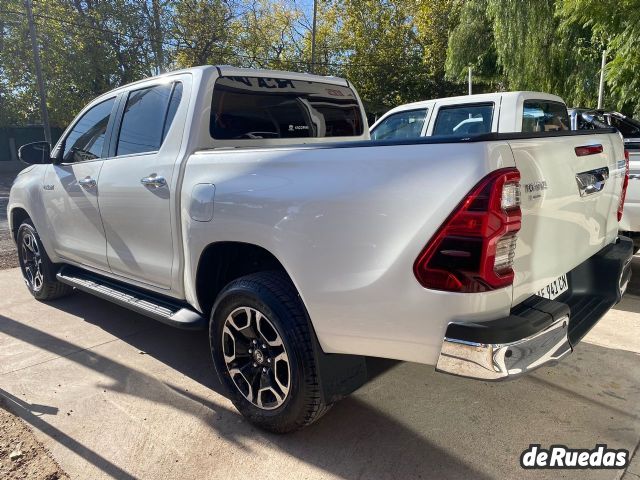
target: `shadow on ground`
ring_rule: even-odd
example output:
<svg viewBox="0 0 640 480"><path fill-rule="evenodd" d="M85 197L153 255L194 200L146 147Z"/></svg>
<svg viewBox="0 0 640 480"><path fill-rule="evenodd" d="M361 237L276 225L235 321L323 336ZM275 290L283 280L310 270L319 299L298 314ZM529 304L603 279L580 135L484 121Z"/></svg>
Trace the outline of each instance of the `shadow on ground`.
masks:
<svg viewBox="0 0 640 480"><path fill-rule="evenodd" d="M591 447L595 441L617 441L616 446L637 444L638 431L640 363L637 354L586 344L566 361L556 367L513 382L498 384L471 381L434 374L433 368L369 358L370 381L356 394L340 402L316 425L291 435L277 436L258 431L245 422L238 422L239 413L207 398L156 378L91 349L84 349L41 330L0 315L0 333L31 344L107 376L110 381L101 387L170 406L194 417L212 416L207 422L217 435L242 448L247 438L260 438L287 454L341 478L415 478L424 472L424 478L491 478L487 471L499 469L506 450L511 461L505 471L518 471L518 454L531 443L565 443L575 447ZM50 305L98 327L210 389L224 395L224 391L212 370L207 339L204 333L176 330L79 292ZM106 473L117 478L135 478L124 467L113 463L47 422L46 417L52 407L30 404L1 389L0 394L7 398L13 411L34 427L52 437ZM640 292L640 262L636 261L634 267L635 279L628 292ZM615 383L601 372L616 372ZM640 302L632 308L640 313Z"/></svg>
<svg viewBox="0 0 640 480"><path fill-rule="evenodd" d="M234 410L223 409L206 398L188 392L176 385L167 384L94 351L83 349L42 331L0 315L0 332L67 358L110 377L112 383L102 386L159 403L166 403L190 415L202 415L201 406L205 407L216 414L216 422L212 426L218 434L240 446L245 437L263 436L286 452L344 478L353 478L354 466L366 466L367 471L386 470L392 465L399 478L413 475L418 465L426 463L440 466L456 476L468 478L486 478L479 472L475 471L418 435L411 429L354 397L349 397L337 404L319 423L303 431L284 436L274 435L258 431L246 422L238 423L239 414ZM212 369L209 357L208 339L204 333L176 330L86 294L80 292L50 304L99 327L220 394L226 394ZM32 426L52 437L106 473L120 479L135 478L126 471L46 422L42 412L53 407L29 404L0 388L0 394L6 398L10 408ZM368 359L369 381L373 381L400 362L382 359ZM388 451L380 456L379 447L390 438L403 451ZM122 318L136 321L140 326L133 334ZM336 459L343 457L349 451L348 463L336 463ZM363 430L369 430L368 441L362 442ZM356 449L352 443L356 438L360 443Z"/></svg>

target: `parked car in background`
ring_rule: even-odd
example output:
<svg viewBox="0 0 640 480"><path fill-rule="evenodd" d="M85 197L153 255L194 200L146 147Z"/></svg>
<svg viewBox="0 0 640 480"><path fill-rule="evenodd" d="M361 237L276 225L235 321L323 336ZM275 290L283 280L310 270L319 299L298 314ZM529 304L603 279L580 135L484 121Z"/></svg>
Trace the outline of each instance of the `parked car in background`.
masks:
<svg viewBox="0 0 640 480"><path fill-rule="evenodd" d="M629 183L626 196L623 216L620 222L620 231L634 240L635 252L640 251L640 121L624 115L618 112L578 108L570 108L569 113L573 130L587 130L599 128L615 127L623 135L626 154L629 158Z"/></svg>
<svg viewBox="0 0 640 480"><path fill-rule="evenodd" d="M509 379L563 358L623 295L630 276L632 241L617 234L625 172L622 140L613 129L578 132L565 130L566 108L556 100L519 94L485 98L460 113L454 104L434 105L435 126L457 132L442 138L371 142L360 98L347 80L295 73L208 66L174 72L118 88L92 101L76 118L53 149L45 142L21 146L20 159L32 164L18 175L9 195L8 214L26 286L35 298L48 301L80 289L178 328L208 330L213 363L236 408L254 424L277 433L298 429L320 418L334 402L361 385L366 378L365 355L430 364L441 372L483 380ZM529 132L468 136L479 125L498 126L507 120L517 130L524 121ZM522 108L500 110L507 101Z"/></svg>
<svg viewBox="0 0 640 480"><path fill-rule="evenodd" d="M427 136L453 135L457 136L496 132L504 133L511 132L545 132L571 129L567 109L563 100L555 95L539 92L518 91L461 96L422 101L399 106L386 113L370 128L371 138L375 140L409 139Z"/></svg>

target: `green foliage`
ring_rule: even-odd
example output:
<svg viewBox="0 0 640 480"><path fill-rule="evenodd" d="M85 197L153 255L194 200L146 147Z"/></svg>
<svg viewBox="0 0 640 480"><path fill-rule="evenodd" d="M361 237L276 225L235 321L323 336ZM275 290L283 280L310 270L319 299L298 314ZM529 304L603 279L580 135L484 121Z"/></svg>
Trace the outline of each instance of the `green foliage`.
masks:
<svg viewBox="0 0 640 480"><path fill-rule="evenodd" d="M462 81L468 65L472 65L479 80L491 83L500 88L514 90L526 89L551 92L562 96L570 105L596 107L597 100L601 53L605 47L609 53L606 73L605 106L640 115L640 78L637 73L640 66L640 0L465 0L463 4L459 23L449 38L447 57L447 75L449 79Z"/></svg>
<svg viewBox="0 0 640 480"><path fill-rule="evenodd" d="M453 81L465 81L468 74L468 66L472 67L474 81L482 82L500 89L502 78L502 72L497 62L497 55L492 24L487 12L488 0L468 0L462 2L459 22L452 31L448 39L446 66L446 76Z"/></svg>
<svg viewBox="0 0 640 480"><path fill-rule="evenodd" d="M600 50L606 47L608 54L608 63L605 71L607 82L607 94L604 101L612 108L617 108L640 116L640 48L640 0L565 0L559 10L565 26L579 25L586 32L590 32L590 39L593 44L598 46Z"/></svg>
<svg viewBox="0 0 640 480"><path fill-rule="evenodd" d="M37 0L34 5L51 121L53 126L65 126L90 99L119 85L172 69L204 64L231 64L240 66L314 72L319 74L345 76L356 86L369 111L378 114L395 105L411 101L466 93L467 66L473 67L474 90L504 90L527 89L553 92L565 98L570 105L596 106L601 52L607 47L605 106L640 115L640 0L319 0L315 63L311 61L311 11L292 0ZM32 51L23 0L4 0L0 9L0 125L40 123L40 117Z"/></svg>

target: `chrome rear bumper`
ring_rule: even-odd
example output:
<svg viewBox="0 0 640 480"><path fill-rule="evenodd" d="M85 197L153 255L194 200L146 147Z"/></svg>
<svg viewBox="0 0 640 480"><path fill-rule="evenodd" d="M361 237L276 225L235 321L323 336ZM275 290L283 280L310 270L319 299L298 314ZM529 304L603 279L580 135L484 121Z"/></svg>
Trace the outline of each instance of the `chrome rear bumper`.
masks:
<svg viewBox="0 0 640 480"><path fill-rule="evenodd" d="M559 360L572 351L568 338L568 316L563 316L541 331L523 339L507 343L480 343L445 337L436 367L436 371L483 380L500 380L526 373L543 365Z"/></svg>
<svg viewBox="0 0 640 480"><path fill-rule="evenodd" d="M508 317L485 322L453 322L448 325L436 366L436 371L482 380L503 380L524 374L541 366L554 363L566 356L611 307L619 302L627 287L631 273L630 265L633 253L633 242L628 238L620 236L614 244L609 245L568 273L569 290L555 300L548 300L534 295L512 309Z"/></svg>

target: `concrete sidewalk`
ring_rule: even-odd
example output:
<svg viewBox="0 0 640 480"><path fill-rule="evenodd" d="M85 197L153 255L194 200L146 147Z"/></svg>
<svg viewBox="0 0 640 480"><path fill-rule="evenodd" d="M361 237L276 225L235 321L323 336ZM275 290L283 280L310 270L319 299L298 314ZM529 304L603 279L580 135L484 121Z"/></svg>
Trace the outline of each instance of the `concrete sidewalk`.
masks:
<svg viewBox="0 0 640 480"><path fill-rule="evenodd" d="M530 376L507 383L483 383L437 374L432 367L379 360L371 361L372 380L352 396L337 404L317 425L286 437L267 434L246 423L224 396L211 368L205 334L178 331L82 293L45 305L30 298L17 269L0 271L0 394L7 398L13 412L22 417L72 478L288 479L541 478L621 478L621 470L523 471L519 465L520 453L532 443L564 444L574 448L593 448L597 442L635 451L640 437L640 298L630 295L588 335L576 352L556 367L541 369ZM640 467L636 462L629 467L625 478L639 479ZM635 264L634 292L639 290L640 264Z"/></svg>

